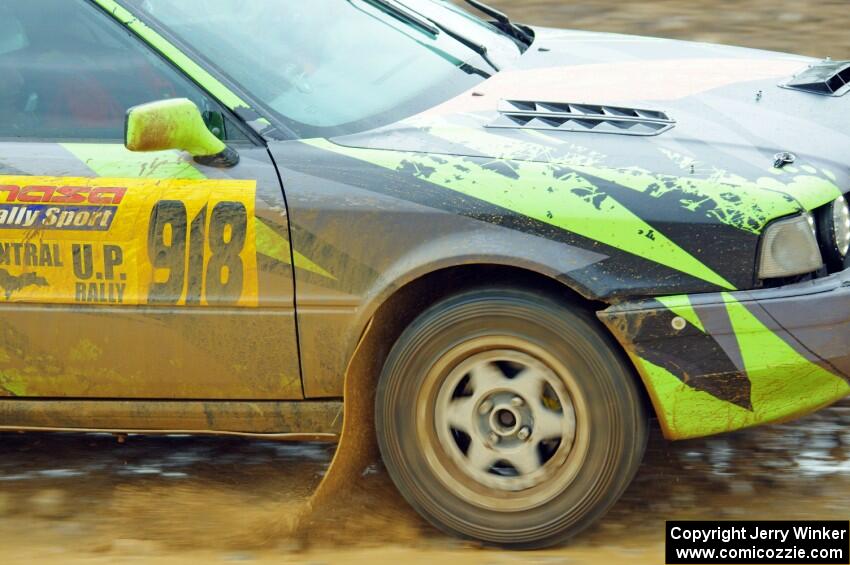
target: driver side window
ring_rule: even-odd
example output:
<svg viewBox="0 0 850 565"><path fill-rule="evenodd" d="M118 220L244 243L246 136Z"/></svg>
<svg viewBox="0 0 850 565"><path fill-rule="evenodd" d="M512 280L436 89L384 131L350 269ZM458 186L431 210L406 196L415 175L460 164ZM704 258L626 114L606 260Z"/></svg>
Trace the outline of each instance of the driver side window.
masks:
<svg viewBox="0 0 850 565"><path fill-rule="evenodd" d="M108 16L84 0L29 0L25 2L3 2L0 6L0 107L0 138L122 141L126 109L136 105L162 99L184 97L193 100L203 112L212 131L225 140L246 139L245 135L229 121L224 120L217 104Z"/></svg>

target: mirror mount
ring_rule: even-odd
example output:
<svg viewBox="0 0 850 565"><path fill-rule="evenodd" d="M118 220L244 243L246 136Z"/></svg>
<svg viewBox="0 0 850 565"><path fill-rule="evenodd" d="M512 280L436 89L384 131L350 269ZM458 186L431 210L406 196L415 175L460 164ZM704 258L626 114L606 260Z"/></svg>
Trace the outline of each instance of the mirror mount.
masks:
<svg viewBox="0 0 850 565"><path fill-rule="evenodd" d="M208 156L193 155L195 161L202 165L218 168L230 168L236 166L240 160L240 154L234 149L225 145L224 151Z"/></svg>
<svg viewBox="0 0 850 565"><path fill-rule="evenodd" d="M192 155L195 161L203 165L221 168L229 168L239 164L239 154L209 131L197 106L190 99L178 98L153 102L133 107L127 111L125 125L125 147L131 151L141 152L171 150L175 149L185 151Z"/></svg>

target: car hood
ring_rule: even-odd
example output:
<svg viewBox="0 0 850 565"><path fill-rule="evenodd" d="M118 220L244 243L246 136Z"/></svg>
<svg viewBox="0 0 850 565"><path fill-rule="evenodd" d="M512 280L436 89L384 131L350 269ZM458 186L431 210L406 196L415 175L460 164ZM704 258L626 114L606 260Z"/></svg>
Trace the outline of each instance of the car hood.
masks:
<svg viewBox="0 0 850 565"><path fill-rule="evenodd" d="M801 209L812 209L830 201L850 187L850 96L830 97L783 88L779 85L817 61L799 56L743 48L642 37L538 28L534 44L514 63L471 90L411 118L373 131L331 139L336 144L353 148L489 158L505 161L533 161L574 168L582 173L642 189L657 183L713 187L707 192L728 191L746 193L762 203L760 217L741 219L760 229L768 220L791 210L782 202L793 199ZM665 112L676 124L660 135L648 136L490 127L500 118L500 108L507 100L616 106ZM794 161L780 168L773 167L776 154L790 152Z"/></svg>

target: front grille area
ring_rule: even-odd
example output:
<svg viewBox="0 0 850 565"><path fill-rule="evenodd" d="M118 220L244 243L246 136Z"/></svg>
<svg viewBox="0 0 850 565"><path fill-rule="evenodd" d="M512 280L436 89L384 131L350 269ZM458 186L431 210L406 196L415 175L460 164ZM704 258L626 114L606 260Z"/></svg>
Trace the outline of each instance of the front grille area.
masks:
<svg viewBox="0 0 850 565"><path fill-rule="evenodd" d="M554 102L502 100L499 106L500 117L486 127L495 128L529 129L555 131L614 134L638 136L651 136L658 135L674 127L675 123L666 113L660 111L600 105Z"/></svg>

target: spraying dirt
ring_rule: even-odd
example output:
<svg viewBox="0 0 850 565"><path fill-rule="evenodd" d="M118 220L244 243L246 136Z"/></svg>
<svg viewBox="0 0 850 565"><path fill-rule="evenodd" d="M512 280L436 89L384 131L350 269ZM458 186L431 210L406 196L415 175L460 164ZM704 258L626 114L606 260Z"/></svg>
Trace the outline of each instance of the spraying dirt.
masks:
<svg viewBox="0 0 850 565"><path fill-rule="evenodd" d="M644 464L627 493L602 522L566 547L535 553L508 553L485 549L444 535L420 519L402 500L377 460L358 470L311 519L309 528L294 528L333 457L335 446L315 443L287 444L225 438L157 437L130 436L122 445L109 435L2 434L0 444L0 542L4 549L3 563L110 563L128 561L156 563L239 561L272 562L464 562L614 562L661 563L665 519L845 519L850 487L850 403L844 403L795 423L749 430L721 437L670 444L654 432Z"/></svg>

